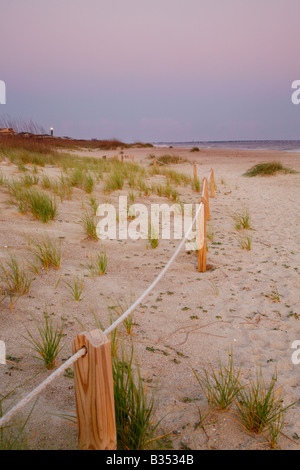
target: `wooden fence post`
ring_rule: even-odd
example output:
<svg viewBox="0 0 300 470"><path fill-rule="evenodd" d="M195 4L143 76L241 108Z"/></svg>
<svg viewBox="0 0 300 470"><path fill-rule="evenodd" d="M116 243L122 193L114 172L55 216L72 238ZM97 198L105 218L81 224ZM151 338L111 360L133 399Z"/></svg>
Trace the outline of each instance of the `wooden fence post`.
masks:
<svg viewBox="0 0 300 470"><path fill-rule="evenodd" d="M198 223L198 235L197 233L198 239L198 272L206 272L206 214L207 202L205 198L206 197L201 197L198 204L203 203L203 211L199 210Z"/></svg>
<svg viewBox="0 0 300 470"><path fill-rule="evenodd" d="M194 166L194 180L197 180L197 170L196 161L193 162Z"/></svg>
<svg viewBox="0 0 300 470"><path fill-rule="evenodd" d="M211 197L213 198L215 197L214 184L214 172L212 168L211 170L210 183Z"/></svg>
<svg viewBox="0 0 300 470"><path fill-rule="evenodd" d="M209 195L208 182L206 177L204 177L203 180L203 185L204 191L203 193L206 200L206 220L210 220L209 200Z"/></svg>
<svg viewBox="0 0 300 470"><path fill-rule="evenodd" d="M94 330L90 332L83 332L76 337L73 342L73 354L83 347L87 349L87 354L74 363L74 371L76 402L78 422L78 442L80 450L116 450L116 431L113 381L111 355L111 342L101 330Z"/></svg>
<svg viewBox="0 0 300 470"><path fill-rule="evenodd" d="M124 157L125 156L121 155L121 161L123 164Z"/></svg>

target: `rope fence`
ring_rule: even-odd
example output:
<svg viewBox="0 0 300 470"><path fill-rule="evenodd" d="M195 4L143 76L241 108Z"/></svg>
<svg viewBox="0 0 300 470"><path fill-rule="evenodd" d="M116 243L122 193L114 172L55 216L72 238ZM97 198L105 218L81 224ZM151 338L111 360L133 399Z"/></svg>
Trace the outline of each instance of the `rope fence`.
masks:
<svg viewBox="0 0 300 470"><path fill-rule="evenodd" d="M116 435L112 370L110 340L106 337L137 308L155 287L163 277L177 257L188 238L196 222L197 226L198 272L206 272L206 222L209 218L209 195L208 180L210 184L211 197L214 198L214 173L212 168L208 177L203 177L203 188L195 215L187 231L168 262L151 284L129 308L112 324L105 331L95 330L79 334L73 341L73 355L58 368L45 380L5 414L0 419L0 430L4 428L11 419L69 367L74 364L75 393L78 424L78 438L79 448L83 450L87 449L110 450L116 449Z"/></svg>

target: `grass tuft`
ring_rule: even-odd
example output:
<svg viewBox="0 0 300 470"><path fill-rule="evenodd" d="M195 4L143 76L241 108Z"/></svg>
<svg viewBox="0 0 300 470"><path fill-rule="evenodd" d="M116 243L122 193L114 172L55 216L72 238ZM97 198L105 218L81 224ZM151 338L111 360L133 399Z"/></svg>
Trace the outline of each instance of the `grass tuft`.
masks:
<svg viewBox="0 0 300 470"><path fill-rule="evenodd" d="M53 267L59 270L61 262L61 244L58 242L52 239L47 235L42 237L38 240L29 240L29 245L28 250L34 255L36 260L41 263L47 273L49 267Z"/></svg>
<svg viewBox="0 0 300 470"><path fill-rule="evenodd" d="M0 274L1 290L1 294L3 298L10 297L10 309L13 305L13 304L19 297L28 293L30 289L31 284L33 280L32 276L22 267L20 265L16 257L10 254L10 259L5 263L7 264L0 263Z"/></svg>
<svg viewBox="0 0 300 470"><path fill-rule="evenodd" d="M64 327L63 322L59 327L58 324L54 325L53 322L45 312L44 315L43 324L36 319L34 319L39 334L37 338L27 329L27 336L23 336L30 344L33 349L37 354L36 358L43 361L46 368L51 370L55 367L58 355L62 348L60 345L63 334Z"/></svg>
<svg viewBox="0 0 300 470"><path fill-rule="evenodd" d="M281 391L276 388L277 377L274 374L269 384L266 384L260 371L256 378L256 381L251 383L248 387L243 388L239 392L237 403L239 417L243 426L250 432L261 433L268 427L271 431L272 441L274 441L282 425L283 416L292 405L291 404L283 408L283 401Z"/></svg>
<svg viewBox="0 0 300 470"><path fill-rule="evenodd" d="M263 163L257 164L253 166L244 173L243 176L251 177L258 176L269 176L274 175L279 172L288 174L291 173L296 173L295 170L285 167L284 167L280 161L274 161L267 163Z"/></svg>
<svg viewBox="0 0 300 470"><path fill-rule="evenodd" d="M195 376L208 402L213 406L220 410L225 410L230 408L234 402L235 398L242 388L240 384L240 370L236 371L234 366L232 353L229 353L227 365L222 364L221 360L219 360L219 365L216 372L210 363L208 370L207 368L202 368L202 375L199 377L194 369L193 371Z"/></svg>

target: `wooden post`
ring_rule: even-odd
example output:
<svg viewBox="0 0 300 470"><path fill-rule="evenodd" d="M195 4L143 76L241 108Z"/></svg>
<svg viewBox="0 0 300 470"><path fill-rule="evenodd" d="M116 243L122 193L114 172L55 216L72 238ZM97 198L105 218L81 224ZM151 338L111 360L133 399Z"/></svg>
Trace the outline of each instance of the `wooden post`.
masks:
<svg viewBox="0 0 300 470"><path fill-rule="evenodd" d="M201 197L198 204L203 203L203 213L200 209L198 220L198 272L206 272L206 214L207 202L205 198L206 197Z"/></svg>
<svg viewBox="0 0 300 470"><path fill-rule="evenodd" d="M214 172L212 168L211 170L210 183L211 197L213 198L215 197L214 184Z"/></svg>
<svg viewBox="0 0 300 470"><path fill-rule="evenodd" d="M210 220L209 200L209 193L208 186L208 182L206 177L204 177L203 180L203 187L204 189L203 194L206 200L206 220Z"/></svg>
<svg viewBox="0 0 300 470"><path fill-rule="evenodd" d="M90 332L83 332L76 337L73 342L73 354L83 347L87 348L87 354L74 363L74 371L76 402L78 422L78 441L80 450L116 450L116 433L113 378L112 372L111 353L111 342L103 332L97 329Z"/></svg>
<svg viewBox="0 0 300 470"><path fill-rule="evenodd" d="M121 155L121 161L123 164L124 157L125 156Z"/></svg>
<svg viewBox="0 0 300 470"><path fill-rule="evenodd" d="M194 180L198 179L197 178L197 170L196 161L193 162L194 166Z"/></svg>
<svg viewBox="0 0 300 470"><path fill-rule="evenodd" d="M155 158L154 163L154 167L156 170L156 166L157 162Z"/></svg>

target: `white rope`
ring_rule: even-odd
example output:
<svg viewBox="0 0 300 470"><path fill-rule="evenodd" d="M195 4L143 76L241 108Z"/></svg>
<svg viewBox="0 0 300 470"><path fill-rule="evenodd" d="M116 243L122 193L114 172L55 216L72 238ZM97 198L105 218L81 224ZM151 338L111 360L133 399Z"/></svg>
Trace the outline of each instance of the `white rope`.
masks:
<svg viewBox="0 0 300 470"><path fill-rule="evenodd" d="M64 371L81 357L86 354L86 348L84 346L72 356L54 372L44 381L24 398L14 407L1 418L0 419L0 429L4 427L9 421L15 415L39 394ZM173 263L187 239L197 218L203 203L201 202L197 210L193 220L189 228L185 234L182 240L164 268L152 283L134 303L111 325L103 333L107 335L112 331L129 315L134 311L137 307L153 289ZM202 196L204 196L204 192L205 184L203 184ZM211 170L209 177L210 179L212 171Z"/></svg>
<svg viewBox="0 0 300 470"><path fill-rule="evenodd" d="M132 313L135 309L145 298L149 294L164 275L171 265L175 259L186 241L188 236L191 231L194 224L198 216L201 206L203 203L201 202L197 210L194 218L189 228L185 234L182 240L166 265L160 273L152 283L136 301L111 325L103 332L108 335L112 331L122 322L123 322L126 317Z"/></svg>
<svg viewBox="0 0 300 470"><path fill-rule="evenodd" d="M155 161L163 165L167 166L169 165L165 163L158 160Z"/></svg>
<svg viewBox="0 0 300 470"><path fill-rule="evenodd" d="M86 349L87 348L83 347L72 356L54 372L44 381L24 398L14 407L3 416L0 420L0 429L4 427L12 417L16 414L32 400L39 394L53 381L63 372L81 357L86 354Z"/></svg>

